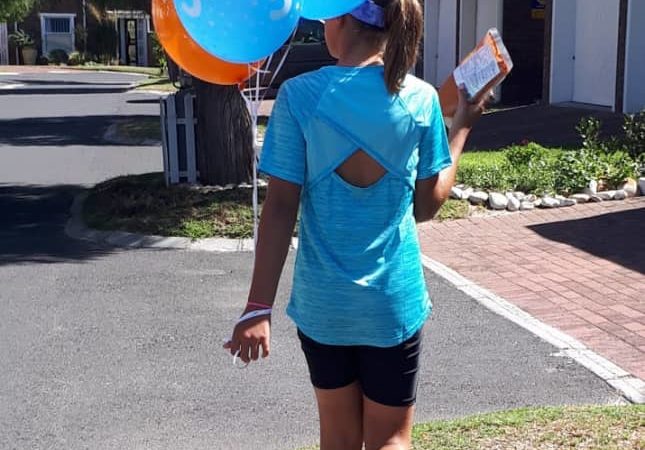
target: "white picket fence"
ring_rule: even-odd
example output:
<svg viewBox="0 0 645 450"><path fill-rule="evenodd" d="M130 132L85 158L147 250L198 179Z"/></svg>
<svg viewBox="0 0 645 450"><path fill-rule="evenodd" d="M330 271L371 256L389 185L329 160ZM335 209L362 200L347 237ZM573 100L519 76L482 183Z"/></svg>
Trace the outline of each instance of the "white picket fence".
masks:
<svg viewBox="0 0 645 450"><path fill-rule="evenodd" d="M190 94L172 94L160 100L162 141L164 169L166 184L170 185L182 183L196 184L198 179L195 138L195 128L197 121L194 115L194 96Z"/></svg>
<svg viewBox="0 0 645 450"><path fill-rule="evenodd" d="M0 65L9 65L9 53L7 23L0 23Z"/></svg>

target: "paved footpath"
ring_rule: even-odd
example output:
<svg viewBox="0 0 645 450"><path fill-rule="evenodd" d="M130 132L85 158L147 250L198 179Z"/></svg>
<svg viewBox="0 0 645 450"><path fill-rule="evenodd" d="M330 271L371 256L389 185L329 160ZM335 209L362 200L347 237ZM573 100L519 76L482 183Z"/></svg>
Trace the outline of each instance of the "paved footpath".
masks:
<svg viewBox="0 0 645 450"><path fill-rule="evenodd" d="M645 381L645 240L642 233L645 228L645 196L627 201L587 204L565 209L543 210L490 217L472 218L450 222L425 224L419 227L422 249L425 255L451 268L467 278L512 303L542 321L568 334L638 378Z"/></svg>

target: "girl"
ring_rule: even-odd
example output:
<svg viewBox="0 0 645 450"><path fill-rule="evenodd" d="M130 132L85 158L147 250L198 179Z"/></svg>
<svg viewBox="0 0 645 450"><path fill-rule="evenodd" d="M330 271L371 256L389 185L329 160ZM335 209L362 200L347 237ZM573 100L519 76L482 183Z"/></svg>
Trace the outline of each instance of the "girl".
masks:
<svg viewBox="0 0 645 450"><path fill-rule="evenodd" d="M259 166L271 178L261 219L255 265L248 303L227 347L246 362L270 355L270 313L300 207L299 243L291 297L287 312L297 326L318 403L321 450L410 449L422 329L431 309L421 263L415 223L430 220L448 197L467 136L484 109L483 103L469 104L463 95L448 138L435 89L407 73L415 65L423 27L423 12L418 0L368 0L350 13L324 22L329 51L339 63L284 82L274 106Z"/></svg>

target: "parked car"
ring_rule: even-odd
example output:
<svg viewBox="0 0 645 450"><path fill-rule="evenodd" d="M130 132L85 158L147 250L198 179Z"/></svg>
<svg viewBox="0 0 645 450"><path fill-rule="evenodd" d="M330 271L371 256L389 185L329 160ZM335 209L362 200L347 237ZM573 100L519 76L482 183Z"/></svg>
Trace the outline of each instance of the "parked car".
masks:
<svg viewBox="0 0 645 450"><path fill-rule="evenodd" d="M274 98L281 84L288 79L310 71L316 70L323 66L336 64L336 60L330 55L325 44L324 25L318 21L302 19L290 44L283 45L273 56L269 68L270 72L262 76L260 82L260 86L269 86L266 93L265 98ZM170 80L174 83L190 86L190 75L180 69L172 60L168 57L168 70ZM288 51L287 57L279 71L275 72L286 51Z"/></svg>
<svg viewBox="0 0 645 450"><path fill-rule="evenodd" d="M289 52L283 66L276 75L267 93L268 98L274 97L281 84L286 80L307 72L319 69L320 67L336 64L336 60L329 54L325 43L324 26L321 22L313 20L301 19L297 30L289 48L288 44L284 46L274 54L271 70L275 68L288 48ZM267 86L274 74L268 74L262 81L263 86Z"/></svg>

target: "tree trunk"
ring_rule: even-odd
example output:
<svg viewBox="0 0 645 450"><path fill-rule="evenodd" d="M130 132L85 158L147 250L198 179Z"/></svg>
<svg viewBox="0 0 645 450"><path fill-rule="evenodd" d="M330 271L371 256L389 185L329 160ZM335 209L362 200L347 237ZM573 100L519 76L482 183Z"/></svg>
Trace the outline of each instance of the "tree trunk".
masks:
<svg viewBox="0 0 645 450"><path fill-rule="evenodd" d="M196 95L196 112L197 122L196 131L197 161L201 185L220 185L248 183L252 180L253 160L254 155L252 137L251 118L243 98L237 86L223 86L207 83L193 78L193 84Z"/></svg>

